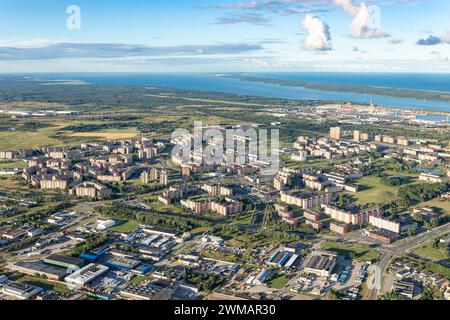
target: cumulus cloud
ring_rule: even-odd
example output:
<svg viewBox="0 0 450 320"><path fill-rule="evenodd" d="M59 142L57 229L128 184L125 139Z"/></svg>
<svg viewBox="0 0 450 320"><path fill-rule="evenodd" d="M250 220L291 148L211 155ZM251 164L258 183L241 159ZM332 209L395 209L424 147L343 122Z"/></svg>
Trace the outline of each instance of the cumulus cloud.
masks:
<svg viewBox="0 0 450 320"><path fill-rule="evenodd" d="M308 32L308 36L303 43L303 49L311 51L326 51L332 49L331 39L331 35L329 30L329 26L323 21L311 14L305 16L302 22L301 27Z"/></svg>
<svg viewBox="0 0 450 320"><path fill-rule="evenodd" d="M441 38L436 36L431 35L427 38L419 39L416 43L417 45L426 46L436 45L441 43L443 42Z"/></svg>
<svg viewBox="0 0 450 320"><path fill-rule="evenodd" d="M358 7L354 4L352 0L334 0L334 3L337 5L341 6L344 10L345 12L351 16L355 16L358 12Z"/></svg>
<svg viewBox="0 0 450 320"><path fill-rule="evenodd" d="M357 5L351 0L334 0L334 4L340 6L352 19L350 27L351 36L354 38L363 39L368 39L381 38L391 36L386 33L381 31L380 26L380 16L379 12L375 11L371 12L371 7L368 7L364 1L362 1Z"/></svg>
<svg viewBox="0 0 450 320"><path fill-rule="evenodd" d="M446 32L448 33L440 37L439 36L429 35L428 38L424 38L420 39L415 43L418 45L425 46L429 46L441 44L443 43L450 44L450 32Z"/></svg>

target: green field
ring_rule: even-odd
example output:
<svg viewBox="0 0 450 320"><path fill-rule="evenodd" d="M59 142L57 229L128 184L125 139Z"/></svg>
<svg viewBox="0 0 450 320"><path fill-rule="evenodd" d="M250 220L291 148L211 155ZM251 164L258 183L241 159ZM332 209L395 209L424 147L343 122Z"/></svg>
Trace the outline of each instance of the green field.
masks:
<svg viewBox="0 0 450 320"><path fill-rule="evenodd" d="M210 230L213 227L207 226L205 227L201 227L191 230L191 232L190 233L195 236L198 235L200 235Z"/></svg>
<svg viewBox="0 0 450 320"><path fill-rule="evenodd" d="M0 188L1 190L12 191L16 191L25 192L30 191L30 187L29 185L21 184L20 180L16 177L0 177Z"/></svg>
<svg viewBox="0 0 450 320"><path fill-rule="evenodd" d="M127 221L122 224L115 226L109 229L109 231L121 233L126 233L130 232L135 229L139 226L139 223L138 223L134 221Z"/></svg>
<svg viewBox="0 0 450 320"><path fill-rule="evenodd" d="M429 241L429 242L417 247L412 250L413 253L427 259L429 259L437 261L448 259L450 257L445 253L444 249L440 249L436 248L433 247L433 241Z"/></svg>
<svg viewBox="0 0 450 320"><path fill-rule="evenodd" d="M157 212L162 214L167 213L186 214L184 210L173 205L166 205L162 203L158 200L157 196L151 196L147 198L146 198L144 202Z"/></svg>
<svg viewBox="0 0 450 320"><path fill-rule="evenodd" d="M430 201L421 203L420 206L427 206L436 207L442 209L446 214L450 214L450 201L448 200L442 200L438 198Z"/></svg>
<svg viewBox="0 0 450 320"><path fill-rule="evenodd" d="M81 132L60 131L69 126L96 125L108 124L108 122L97 120L75 120L60 118L52 122L41 120L38 122L44 126L36 130L25 131L21 130L13 131L0 131L0 150L16 150L26 148L36 148L44 146L59 146L70 145L97 140L111 139L112 140L135 137L139 132L137 128L132 126L128 128L106 128L101 130ZM23 121L16 124L19 128Z"/></svg>
<svg viewBox="0 0 450 320"><path fill-rule="evenodd" d="M153 277L149 276L135 276L130 282L131 284L140 285L147 281L149 281L153 279Z"/></svg>
<svg viewBox="0 0 450 320"><path fill-rule="evenodd" d="M450 278L450 268L443 265L437 262L436 262L429 260L420 259L415 257L409 256L407 256L407 261L411 261L415 263L421 267L423 269L432 271L434 273L439 274L447 278Z"/></svg>
<svg viewBox="0 0 450 320"><path fill-rule="evenodd" d="M233 218L233 220L232 224L241 224L246 225L251 224L252 220L252 213L246 213L242 214Z"/></svg>
<svg viewBox="0 0 450 320"><path fill-rule="evenodd" d="M445 276L443 277L450 278L450 268L444 266L438 263L430 261L426 261L428 262L425 262L425 268L437 274L438 274Z"/></svg>
<svg viewBox="0 0 450 320"><path fill-rule="evenodd" d="M211 250L204 250L199 253L203 258L210 259L218 261L222 261L232 263L237 263L239 262L241 257L236 254L217 251Z"/></svg>
<svg viewBox="0 0 450 320"><path fill-rule="evenodd" d="M50 127L46 128L40 129L35 132L21 132L17 131L13 132L0 132L0 150L17 150L23 148L35 148L45 146L60 146L65 144L61 141L50 137L56 133L57 129L56 127Z"/></svg>
<svg viewBox="0 0 450 320"><path fill-rule="evenodd" d="M44 279L32 277L30 276L26 276L22 277L13 277L12 280L22 282L39 287L45 290L49 290L62 294L70 292L70 291L66 284L60 283L54 283Z"/></svg>
<svg viewBox="0 0 450 320"><path fill-rule="evenodd" d="M277 289L281 289L285 287L289 280L287 279L285 275L281 274L280 274L278 275L277 275L273 278L269 280L267 284L271 287Z"/></svg>
<svg viewBox="0 0 450 320"><path fill-rule="evenodd" d="M377 260L380 254L372 249L359 246L351 246L343 244L339 244L334 242L326 242L322 245L322 249L325 250L335 252L347 258L351 258L360 261L372 261Z"/></svg>
<svg viewBox="0 0 450 320"><path fill-rule="evenodd" d="M361 178L358 182L359 189L360 191L355 194L353 194L357 200L358 204L380 204L388 202L394 200L397 196L397 192L401 186L388 186L382 183L381 178L374 176L368 176Z"/></svg>
<svg viewBox="0 0 450 320"><path fill-rule="evenodd" d="M0 161L0 170L3 169L14 169L19 168L17 169L22 169L27 167L27 163L23 161L19 160L2 160L4 161Z"/></svg>
<svg viewBox="0 0 450 320"><path fill-rule="evenodd" d="M411 173L405 172L404 171L400 172L393 170L387 170L383 172L391 176L400 175L408 177L414 179L418 179L419 175L420 174L415 173Z"/></svg>

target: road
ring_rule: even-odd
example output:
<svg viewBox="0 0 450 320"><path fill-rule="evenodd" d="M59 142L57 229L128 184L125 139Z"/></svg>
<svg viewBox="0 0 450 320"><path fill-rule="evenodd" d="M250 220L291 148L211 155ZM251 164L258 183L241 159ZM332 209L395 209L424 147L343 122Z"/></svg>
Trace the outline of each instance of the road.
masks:
<svg viewBox="0 0 450 320"><path fill-rule="evenodd" d="M434 229L431 231L422 233L411 238L406 238L393 243L389 245L383 246L381 250L382 254L378 260L375 266L375 271L374 280L368 296L368 300L376 300L376 299L382 288L382 278L385 270L388 264L394 257L399 256L405 253L423 243L433 239L442 235L446 233L450 232L450 222L444 225Z"/></svg>

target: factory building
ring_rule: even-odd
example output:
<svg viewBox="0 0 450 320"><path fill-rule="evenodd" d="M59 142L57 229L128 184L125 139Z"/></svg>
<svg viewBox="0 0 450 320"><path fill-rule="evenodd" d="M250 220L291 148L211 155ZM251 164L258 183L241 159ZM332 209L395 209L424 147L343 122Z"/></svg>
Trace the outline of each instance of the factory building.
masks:
<svg viewBox="0 0 450 320"><path fill-rule="evenodd" d="M72 274L66 277L65 280L68 284L73 285L77 287L82 287L108 272L109 268L105 266L97 264L90 264L78 270Z"/></svg>
<svg viewBox="0 0 450 320"><path fill-rule="evenodd" d="M328 252L324 252L316 251L311 256L307 263L304 271L307 273L312 273L322 277L328 277L331 273L336 265L337 259L337 254L332 253Z"/></svg>
<svg viewBox="0 0 450 320"><path fill-rule="evenodd" d="M75 270L80 268L84 265L84 261L82 259L78 258L60 255L52 255L44 259L44 263L51 265L70 269Z"/></svg>
<svg viewBox="0 0 450 320"><path fill-rule="evenodd" d="M11 296L17 299L22 300L28 300L36 296L44 290L41 288L24 283L7 280L2 285L1 292L6 295Z"/></svg>

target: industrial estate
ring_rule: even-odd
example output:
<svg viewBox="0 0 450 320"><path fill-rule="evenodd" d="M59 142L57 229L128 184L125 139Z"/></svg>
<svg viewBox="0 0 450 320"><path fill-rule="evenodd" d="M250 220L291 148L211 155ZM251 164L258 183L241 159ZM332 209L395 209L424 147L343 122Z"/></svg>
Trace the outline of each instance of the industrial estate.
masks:
<svg viewBox="0 0 450 320"><path fill-rule="evenodd" d="M422 120L411 109L402 111L371 105L342 104L254 98L242 102L238 96L198 93L194 103L187 98L192 93L158 88L145 89L147 107L133 107L113 114L92 106L88 96L79 109L55 96L59 85L53 83L55 103L48 109L39 93L43 85L38 82L30 85L33 102L2 102L1 121L10 129L1 133L0 208L0 299L36 299L221 300L269 300L450 299L450 201L450 161L449 126L446 121ZM264 171L275 163L250 152L254 130L280 131L277 166L273 172ZM208 130L231 133L233 145L241 145L232 152L220 147L220 141L208 138ZM202 153L194 148L186 151L199 136L192 121L202 119L200 142ZM87 95L91 86L64 85ZM174 136L171 132L179 126L189 134ZM206 163L203 158L214 153L216 161ZM20 90L21 86L9 83L8 90ZM114 89L108 88L107 99L113 99ZM41 135L39 141L20 138ZM173 116L170 109L185 108Z"/></svg>

